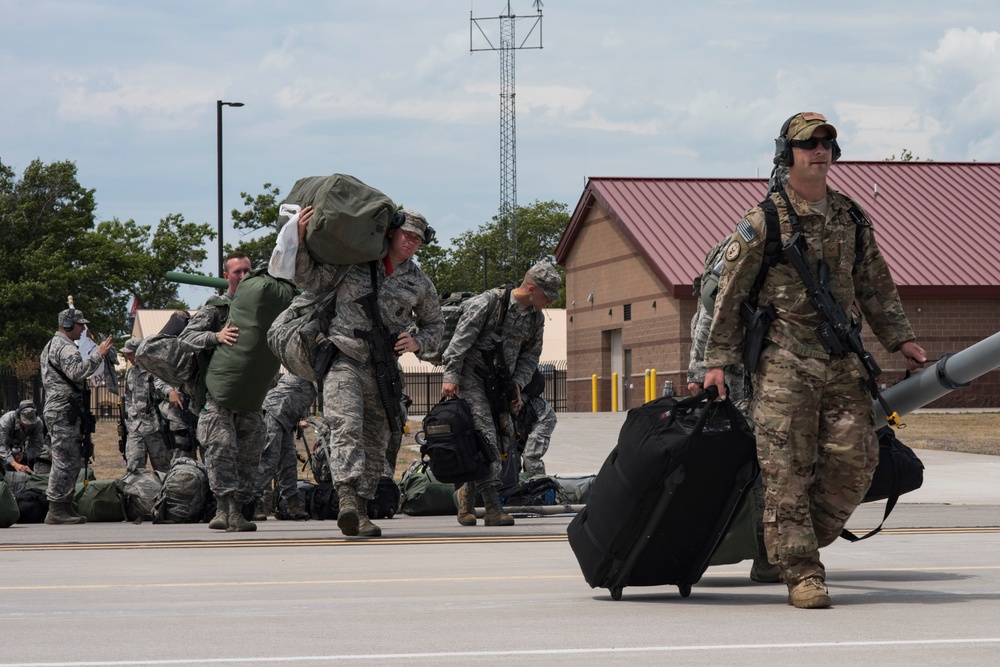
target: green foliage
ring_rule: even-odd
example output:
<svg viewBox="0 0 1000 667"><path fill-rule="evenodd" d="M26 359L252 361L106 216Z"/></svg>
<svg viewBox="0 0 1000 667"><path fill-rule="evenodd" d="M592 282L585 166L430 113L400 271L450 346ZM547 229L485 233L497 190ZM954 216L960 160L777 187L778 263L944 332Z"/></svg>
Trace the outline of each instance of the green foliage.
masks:
<svg viewBox="0 0 1000 667"><path fill-rule="evenodd" d="M517 241L517 261L514 265L509 226L499 216L495 216L492 222L461 234L452 240L452 248L445 249L434 243L422 246L418 254L418 261L422 269L432 280L439 291L483 291L484 285L495 286L509 281L519 285L527 269L539 261L554 262L555 249L570 219L567 205L553 201L543 202L536 200L533 204L519 208L516 215ZM565 301L565 292L563 287L560 300L552 305L561 308Z"/></svg>
<svg viewBox="0 0 1000 667"><path fill-rule="evenodd" d="M908 149L903 148L898 159L895 154L889 157L883 160L889 162L894 161L906 162L915 161L921 161L920 157L915 155ZM932 159L925 159L924 162L932 162Z"/></svg>
<svg viewBox="0 0 1000 667"><path fill-rule="evenodd" d="M150 238L150 228L131 221L112 220L96 225L94 191L78 184L76 164L67 160L46 165L36 159L27 167L19 181L13 171L0 162L0 237L6 241L0 245L0 366L20 357L37 355L56 329L58 313L67 306L67 297L72 294L75 306L85 313L93 333L126 337L125 314L133 293L148 307L181 307L175 285L164 284L163 275L168 269L193 273L204 258L203 242L212 232L210 226L185 223L180 215L167 216Z"/></svg>
<svg viewBox="0 0 1000 667"><path fill-rule="evenodd" d="M281 202L279 188L269 183L263 183L264 192L253 197L244 191L240 193L247 210L232 209L232 216L235 229L244 231L244 237L260 230L269 230L265 235L256 235L251 238L242 239L235 247L228 244L224 247L227 253L235 249L246 254L255 268L266 265L275 246L278 230L276 224Z"/></svg>

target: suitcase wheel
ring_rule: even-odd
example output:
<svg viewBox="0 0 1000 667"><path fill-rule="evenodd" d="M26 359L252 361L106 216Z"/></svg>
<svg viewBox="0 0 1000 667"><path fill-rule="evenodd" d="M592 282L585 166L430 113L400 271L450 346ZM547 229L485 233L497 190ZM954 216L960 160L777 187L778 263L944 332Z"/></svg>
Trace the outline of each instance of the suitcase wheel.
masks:
<svg viewBox="0 0 1000 667"><path fill-rule="evenodd" d="M622 587L615 587L610 590L611 597L615 601L619 601L622 596Z"/></svg>
<svg viewBox="0 0 1000 667"><path fill-rule="evenodd" d="M682 598L686 598L690 596L692 588L691 584L686 583L678 585L679 592Z"/></svg>

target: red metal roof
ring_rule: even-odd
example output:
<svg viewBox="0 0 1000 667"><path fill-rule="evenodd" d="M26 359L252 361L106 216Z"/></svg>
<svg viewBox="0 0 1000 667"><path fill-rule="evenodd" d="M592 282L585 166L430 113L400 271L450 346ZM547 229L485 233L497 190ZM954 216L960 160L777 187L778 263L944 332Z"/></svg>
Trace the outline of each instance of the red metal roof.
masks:
<svg viewBox="0 0 1000 667"><path fill-rule="evenodd" d="M839 162L830 170L829 186L852 197L867 211L874 224L879 244L903 298L1000 299L1000 163L882 162ZM596 201L605 210L643 256L673 298L691 298L690 283L703 267L705 253L720 239L732 233L745 211L760 201L766 193L766 179L623 178L599 177L590 178L556 251L556 261L562 264L588 212Z"/></svg>

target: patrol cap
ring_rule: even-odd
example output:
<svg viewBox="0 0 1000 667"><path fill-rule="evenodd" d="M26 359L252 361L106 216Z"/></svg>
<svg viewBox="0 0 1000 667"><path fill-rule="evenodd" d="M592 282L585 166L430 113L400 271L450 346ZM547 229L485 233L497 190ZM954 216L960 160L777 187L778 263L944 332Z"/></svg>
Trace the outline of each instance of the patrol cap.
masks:
<svg viewBox="0 0 1000 667"><path fill-rule="evenodd" d="M549 262L540 262L531 267L527 273L527 277L536 285L541 288L549 299L556 301L560 298L559 291L562 281L556 269Z"/></svg>
<svg viewBox="0 0 1000 667"><path fill-rule="evenodd" d="M837 138L837 133L836 128L828 122L826 118L821 114L814 112L802 112L797 114L790 120L786 137L790 140L805 140L811 138L816 129L825 128L829 131L830 138Z"/></svg>
<svg viewBox="0 0 1000 667"><path fill-rule="evenodd" d="M72 320L74 323L85 324L89 324L89 320L85 319L83 312L78 309L66 309L61 311L58 319L60 326L68 320Z"/></svg>
<svg viewBox="0 0 1000 667"><path fill-rule="evenodd" d="M25 400L20 403L17 410L18 417L25 426L31 426L37 423L38 420L36 408L33 402L29 400Z"/></svg>
<svg viewBox="0 0 1000 667"><path fill-rule="evenodd" d="M137 349L142 339L136 337L132 337L125 343L122 349L122 354L134 353Z"/></svg>
<svg viewBox="0 0 1000 667"><path fill-rule="evenodd" d="M422 239L425 237L428 223L425 217L417 211L403 209L402 212L404 216L404 221L401 227L403 231L419 235Z"/></svg>

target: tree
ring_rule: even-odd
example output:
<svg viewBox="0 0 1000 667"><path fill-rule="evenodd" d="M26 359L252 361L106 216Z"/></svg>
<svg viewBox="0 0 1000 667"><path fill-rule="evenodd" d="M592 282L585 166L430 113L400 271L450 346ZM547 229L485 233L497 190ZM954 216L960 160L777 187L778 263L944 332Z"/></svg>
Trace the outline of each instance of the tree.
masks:
<svg viewBox="0 0 1000 667"><path fill-rule="evenodd" d="M909 149L903 148L898 159L894 154L888 158L885 158L884 161L898 161L902 162L921 161L920 157L914 155ZM931 162L934 160L926 159L925 162Z"/></svg>
<svg viewBox="0 0 1000 667"><path fill-rule="evenodd" d="M0 237L8 241L0 245L0 365L10 365L13 360L37 355L56 329L58 313L67 307L67 296L74 296L74 305L85 313L93 333L126 336L125 313L132 294L138 296L147 305L180 306L174 285L164 283L163 273L176 269L192 273L205 256L204 239L212 235L210 226L185 223L182 216L172 215L163 220L151 238L149 229L130 220L123 223L116 219L95 225L95 192L78 184L76 165L68 160L47 165L35 159L25 170L19 181L12 170L0 162Z"/></svg>
<svg viewBox="0 0 1000 667"><path fill-rule="evenodd" d="M266 265L270 258L276 242L278 230L276 225L281 201L279 188L269 183L263 183L264 192L255 196L251 196L245 192L240 193L247 210L232 209L232 216L235 230L244 230L244 236L260 230L269 230L266 234L242 240L234 247L227 243L225 249L227 253L236 250L246 254L255 268Z"/></svg>
<svg viewBox="0 0 1000 667"><path fill-rule="evenodd" d="M447 250L433 243L422 247L417 255L420 266L431 279L439 291L482 291L484 284L493 285L509 282L519 284L528 268L540 261L554 262L555 249L570 219L567 204L551 201L543 202L536 200L533 204L517 208L517 265L513 267L508 231L498 216L494 216L493 221L474 230L467 231L452 240L452 247ZM560 308L565 302L565 292L563 287L560 300L552 305Z"/></svg>

